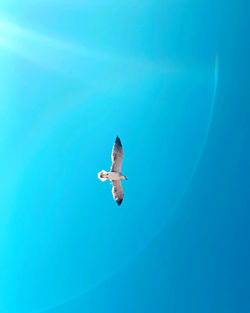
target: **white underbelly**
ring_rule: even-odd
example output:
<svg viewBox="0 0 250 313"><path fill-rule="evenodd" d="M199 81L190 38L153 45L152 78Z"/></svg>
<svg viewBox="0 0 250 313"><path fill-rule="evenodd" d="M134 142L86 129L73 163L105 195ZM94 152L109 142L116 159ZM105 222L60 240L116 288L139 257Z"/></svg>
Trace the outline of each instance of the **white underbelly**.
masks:
<svg viewBox="0 0 250 313"><path fill-rule="evenodd" d="M108 178L111 180L120 180L121 178L120 173L116 172L109 172Z"/></svg>

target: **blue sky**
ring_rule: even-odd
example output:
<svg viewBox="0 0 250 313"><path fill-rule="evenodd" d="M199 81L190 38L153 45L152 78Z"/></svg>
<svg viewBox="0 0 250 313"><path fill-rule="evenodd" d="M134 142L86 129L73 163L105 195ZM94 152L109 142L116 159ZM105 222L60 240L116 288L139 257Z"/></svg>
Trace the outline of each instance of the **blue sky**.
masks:
<svg viewBox="0 0 250 313"><path fill-rule="evenodd" d="M0 202L0 313L39 313L43 312L64 313L190 312L247 312L247 292L249 288L248 257L249 179L249 93L248 89L249 53L247 10L249 6L246 1L231 2L157 1L57 1L53 0L23 1L12 0L0 4L0 120L1 124L0 145ZM123 172L130 180L123 182L125 197L120 207L113 201L109 182L101 183L97 178L97 172L110 167L112 146L117 134L121 139L124 149Z"/></svg>

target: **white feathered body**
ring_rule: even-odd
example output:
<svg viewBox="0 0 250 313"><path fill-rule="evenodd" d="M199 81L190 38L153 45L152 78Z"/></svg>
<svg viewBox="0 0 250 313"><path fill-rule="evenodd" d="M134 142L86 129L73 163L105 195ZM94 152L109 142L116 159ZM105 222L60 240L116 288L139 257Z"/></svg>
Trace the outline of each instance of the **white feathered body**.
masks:
<svg viewBox="0 0 250 313"><path fill-rule="evenodd" d="M102 171L98 173L98 178L103 181L107 180L111 180L113 181L117 180L126 179L126 178L122 173L118 172L107 172L104 170L102 170Z"/></svg>

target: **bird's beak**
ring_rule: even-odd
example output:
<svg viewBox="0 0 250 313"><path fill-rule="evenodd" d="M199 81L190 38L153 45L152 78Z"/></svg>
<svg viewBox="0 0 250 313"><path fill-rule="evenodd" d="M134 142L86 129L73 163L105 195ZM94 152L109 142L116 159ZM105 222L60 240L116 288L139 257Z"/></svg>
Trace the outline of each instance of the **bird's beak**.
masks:
<svg viewBox="0 0 250 313"><path fill-rule="evenodd" d="M129 180L127 179L129 178L125 177L126 180Z"/></svg>

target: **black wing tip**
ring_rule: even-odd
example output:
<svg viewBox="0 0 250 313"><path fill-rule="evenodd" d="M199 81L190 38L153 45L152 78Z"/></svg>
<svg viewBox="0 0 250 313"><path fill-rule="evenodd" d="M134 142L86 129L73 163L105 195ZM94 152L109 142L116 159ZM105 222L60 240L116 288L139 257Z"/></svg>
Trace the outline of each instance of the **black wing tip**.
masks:
<svg viewBox="0 0 250 313"><path fill-rule="evenodd" d="M123 200L124 199L119 199L115 202L117 202L118 206L120 206Z"/></svg>
<svg viewBox="0 0 250 313"><path fill-rule="evenodd" d="M120 138L117 136L116 139L115 143L119 146L122 146Z"/></svg>

